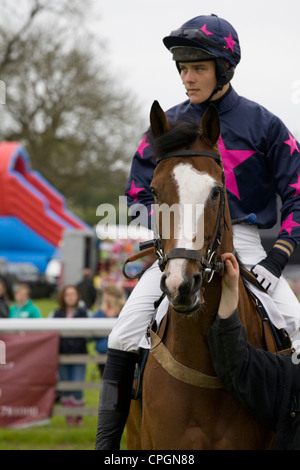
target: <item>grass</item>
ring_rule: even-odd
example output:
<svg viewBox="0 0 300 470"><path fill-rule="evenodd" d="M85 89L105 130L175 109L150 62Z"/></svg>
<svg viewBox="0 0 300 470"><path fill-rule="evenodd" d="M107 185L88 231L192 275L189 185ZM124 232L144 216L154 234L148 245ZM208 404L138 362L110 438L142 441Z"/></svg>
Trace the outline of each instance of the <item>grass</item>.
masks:
<svg viewBox="0 0 300 470"><path fill-rule="evenodd" d="M67 425L64 417L60 416L53 416L48 424L42 426L23 429L0 429L0 450L94 450L97 425L97 416L84 416L83 423L80 427L73 427ZM96 390L91 391L86 391L85 396L87 406L97 406L99 394ZM121 450L126 450L126 433L124 431L121 444Z"/></svg>
<svg viewBox="0 0 300 470"><path fill-rule="evenodd" d="M64 416L53 416L48 424L21 429L14 429L0 428L0 450L93 450L95 447L95 441L97 425L97 416L84 416L82 425L77 427L68 426ZM45 319L53 309L57 307L55 299L35 299L34 302L40 310ZM84 394L86 406L97 407L99 399L99 394L98 390L85 390ZM86 380L99 382L100 387L100 374L96 364L88 364L87 369ZM124 431L121 443L121 450L126 450L126 431ZM94 352L94 341L88 344L90 354Z"/></svg>
<svg viewBox="0 0 300 470"><path fill-rule="evenodd" d="M53 416L49 424L37 427L32 427L24 429L0 429L0 450L94 450L97 425L97 416L84 416L83 423L80 427L72 427L67 425L64 417L60 416ZM86 391L85 396L87 406L97 406L99 394L96 390L91 391ZM121 444L121 450L126 450L126 433L124 431Z"/></svg>

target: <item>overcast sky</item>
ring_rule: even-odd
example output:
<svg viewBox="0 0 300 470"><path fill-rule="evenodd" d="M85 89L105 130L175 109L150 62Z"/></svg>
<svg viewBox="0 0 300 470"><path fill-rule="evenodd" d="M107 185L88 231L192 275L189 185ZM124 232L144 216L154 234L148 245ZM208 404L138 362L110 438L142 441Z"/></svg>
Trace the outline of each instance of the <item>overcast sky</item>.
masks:
<svg viewBox="0 0 300 470"><path fill-rule="evenodd" d="M242 58L231 83L238 93L261 104L280 117L292 132L300 139L300 0L211 0L207 2L195 0L95 0L98 14L96 22L96 26L102 38L106 38L111 71L115 74L116 81L133 91L140 101L144 115L147 121L152 102L157 99L165 110L187 98L171 55L162 42L162 38L191 18L203 14L216 14L230 22L238 32L241 46Z"/></svg>

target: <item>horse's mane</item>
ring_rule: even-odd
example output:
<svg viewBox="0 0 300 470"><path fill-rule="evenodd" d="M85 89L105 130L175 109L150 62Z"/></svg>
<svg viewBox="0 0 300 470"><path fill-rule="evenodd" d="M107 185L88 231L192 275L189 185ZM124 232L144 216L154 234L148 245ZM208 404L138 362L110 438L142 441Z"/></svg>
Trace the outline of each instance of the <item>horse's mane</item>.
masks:
<svg viewBox="0 0 300 470"><path fill-rule="evenodd" d="M153 140L153 145L155 156L162 155L172 151L177 148L184 147L188 149L195 140L201 131L201 128L199 122L193 121L189 121L181 122L179 121L172 125L171 129L159 137Z"/></svg>

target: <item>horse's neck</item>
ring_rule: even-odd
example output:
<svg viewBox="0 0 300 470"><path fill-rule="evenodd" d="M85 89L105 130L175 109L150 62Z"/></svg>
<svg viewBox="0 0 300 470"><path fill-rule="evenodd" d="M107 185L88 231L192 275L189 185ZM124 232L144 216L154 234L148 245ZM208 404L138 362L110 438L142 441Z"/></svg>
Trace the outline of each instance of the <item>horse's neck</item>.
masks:
<svg viewBox="0 0 300 470"><path fill-rule="evenodd" d="M165 343L171 353L175 359L191 368L197 369L207 374L213 374L214 370L212 364L207 339L207 333L212 323L214 315L217 311L221 292L221 279L219 275L216 275L211 283L205 286L203 303L200 309L189 315L175 312L170 306L167 326Z"/></svg>
<svg viewBox="0 0 300 470"><path fill-rule="evenodd" d="M261 321L259 316L257 313L254 301L250 297L241 278L240 277L239 286L239 299L238 310L240 318L247 331L249 342L257 347L264 347L261 339ZM223 233L222 243L220 247L220 253L231 252L233 251L233 234L231 220L229 214L228 204L226 206L225 212L225 216L227 223L228 229L225 229Z"/></svg>

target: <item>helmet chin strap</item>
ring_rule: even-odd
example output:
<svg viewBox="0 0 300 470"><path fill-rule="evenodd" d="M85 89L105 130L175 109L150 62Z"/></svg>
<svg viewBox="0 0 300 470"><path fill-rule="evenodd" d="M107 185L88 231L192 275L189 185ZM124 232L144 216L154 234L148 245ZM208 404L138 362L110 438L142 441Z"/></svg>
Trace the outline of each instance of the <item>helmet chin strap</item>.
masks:
<svg viewBox="0 0 300 470"><path fill-rule="evenodd" d="M212 98L218 91L222 90L223 86L221 86L217 84L217 85L214 89L211 94L207 99L207 100L204 101L204 103L209 102Z"/></svg>

